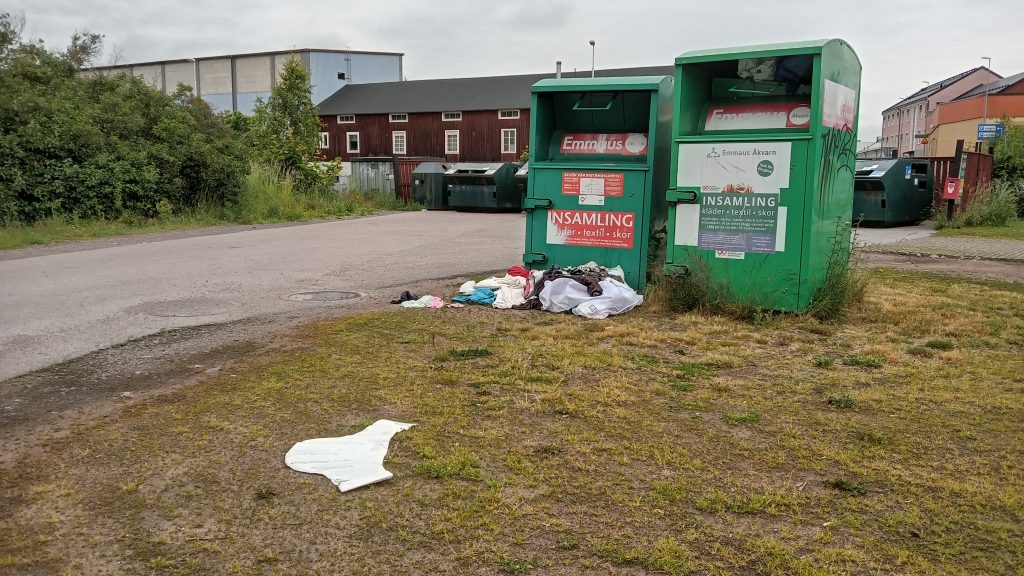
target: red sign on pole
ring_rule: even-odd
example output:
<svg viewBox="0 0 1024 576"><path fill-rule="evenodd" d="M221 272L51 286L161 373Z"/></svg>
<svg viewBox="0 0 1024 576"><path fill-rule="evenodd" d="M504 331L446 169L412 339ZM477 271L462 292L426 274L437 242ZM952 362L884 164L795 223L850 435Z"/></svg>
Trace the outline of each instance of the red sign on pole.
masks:
<svg viewBox="0 0 1024 576"><path fill-rule="evenodd" d="M646 133L566 133L562 138L560 148L561 154L615 155L626 156L638 156L645 155L647 151L648 139Z"/></svg>
<svg viewBox="0 0 1024 576"><path fill-rule="evenodd" d="M960 198L961 192L961 180L957 178L953 178L946 178L943 190L943 199L948 200L956 200Z"/></svg>

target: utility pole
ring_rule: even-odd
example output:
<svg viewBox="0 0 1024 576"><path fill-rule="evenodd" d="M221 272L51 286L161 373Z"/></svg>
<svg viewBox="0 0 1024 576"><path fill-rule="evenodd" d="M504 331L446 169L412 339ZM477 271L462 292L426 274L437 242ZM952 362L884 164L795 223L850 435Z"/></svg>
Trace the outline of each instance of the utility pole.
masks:
<svg viewBox="0 0 1024 576"><path fill-rule="evenodd" d="M984 104L984 119L983 123L988 123L988 94L989 90L985 87ZM986 68L991 72L991 57L983 57L980 59L988 61ZM986 85L989 83L986 81Z"/></svg>
<svg viewBox="0 0 1024 576"><path fill-rule="evenodd" d="M596 77L595 76L596 49L596 45L595 40L591 39L589 43L592 48L592 78Z"/></svg>

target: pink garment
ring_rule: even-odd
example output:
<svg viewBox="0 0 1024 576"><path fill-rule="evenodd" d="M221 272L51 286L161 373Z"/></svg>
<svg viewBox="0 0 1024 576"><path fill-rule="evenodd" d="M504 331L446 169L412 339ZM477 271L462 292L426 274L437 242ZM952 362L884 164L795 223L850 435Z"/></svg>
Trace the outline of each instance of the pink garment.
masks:
<svg viewBox="0 0 1024 576"><path fill-rule="evenodd" d="M442 308L444 305L444 301L439 297L434 296L427 306L429 308Z"/></svg>

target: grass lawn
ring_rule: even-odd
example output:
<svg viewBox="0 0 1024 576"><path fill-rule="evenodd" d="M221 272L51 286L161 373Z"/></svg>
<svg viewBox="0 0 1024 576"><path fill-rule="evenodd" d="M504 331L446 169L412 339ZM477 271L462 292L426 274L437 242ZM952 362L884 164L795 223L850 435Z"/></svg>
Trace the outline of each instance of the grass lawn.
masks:
<svg viewBox="0 0 1024 576"><path fill-rule="evenodd" d="M115 221L90 220L86 221L67 221L59 219L52 219L39 222L33 225L13 225L0 228L0 250L13 249L36 245L43 245L76 240L90 239L195 228L227 224L231 223L212 218L194 217L177 217L168 219L155 219Z"/></svg>
<svg viewBox="0 0 1024 576"><path fill-rule="evenodd" d="M283 192L266 185L271 189L248 199L237 212L216 208L197 209L188 213L158 218L145 218L131 216L118 220L69 220L53 218L30 225L18 224L0 227L0 250L12 249L70 241L225 225L256 224L315 220L351 216L365 216L384 210L419 210L421 206L414 204L406 204L394 198L356 192L309 199L295 196L287 190Z"/></svg>
<svg viewBox="0 0 1024 576"><path fill-rule="evenodd" d="M247 367L94 422L0 473L0 574L798 574L1020 574L1024 560L1024 286L878 272L872 274L868 295L842 326L823 325L807 318L783 317L755 324L695 314L669 315L646 310L601 322L553 314L476 308L382 312L312 324L293 338L303 346L256 359ZM326 478L287 470L282 456L297 440L354 433L380 417L418 424L394 437L385 465L395 478L342 495Z"/></svg>
<svg viewBox="0 0 1024 576"><path fill-rule="evenodd" d="M1008 226L1002 227L993 227L989 226L983 227L944 228L937 231L937 235L942 236L971 236L993 238L1006 238L1020 240L1024 240L1024 220L1014 220Z"/></svg>

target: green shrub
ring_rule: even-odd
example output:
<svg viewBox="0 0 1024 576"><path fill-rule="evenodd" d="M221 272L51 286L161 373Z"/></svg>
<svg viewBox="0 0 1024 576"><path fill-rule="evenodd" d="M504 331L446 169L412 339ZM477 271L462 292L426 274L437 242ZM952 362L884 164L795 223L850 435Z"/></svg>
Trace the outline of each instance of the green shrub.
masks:
<svg viewBox="0 0 1024 576"><path fill-rule="evenodd" d="M54 218L117 220L126 217L152 218L161 215L160 206L183 210L197 207L204 202L227 203L240 191L246 166L245 151L233 130L200 99L185 89L171 95L155 90L139 77L78 73L101 49L101 37L92 33L76 34L66 51L50 51L39 41L23 41L9 14L0 14L0 225L27 223Z"/></svg>

